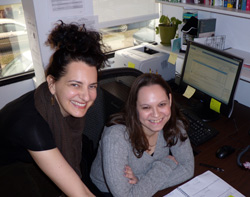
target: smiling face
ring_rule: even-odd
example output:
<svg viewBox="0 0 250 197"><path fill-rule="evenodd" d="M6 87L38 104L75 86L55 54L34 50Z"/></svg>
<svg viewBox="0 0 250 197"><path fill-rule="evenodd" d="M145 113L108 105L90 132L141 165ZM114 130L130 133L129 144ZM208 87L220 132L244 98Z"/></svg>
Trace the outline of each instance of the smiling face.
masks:
<svg viewBox="0 0 250 197"><path fill-rule="evenodd" d="M50 75L46 78L49 85L49 90L55 97L60 107L61 112L64 117L70 115L74 117L83 117L86 113L90 106L92 105L96 98L97 94L96 90L97 86L97 72L96 67L92 67L87 64L83 62L71 62L67 67L66 74L59 79L58 81L54 81L53 77Z"/></svg>
<svg viewBox="0 0 250 197"><path fill-rule="evenodd" d="M139 117L139 119L141 123L146 136L151 136L163 129L164 125L167 123L170 118L171 114L171 105L172 101L171 94L169 94L169 99L168 97L165 90L159 85L154 84L154 85L145 86L141 88L140 89L138 93L137 104L137 109Z"/></svg>

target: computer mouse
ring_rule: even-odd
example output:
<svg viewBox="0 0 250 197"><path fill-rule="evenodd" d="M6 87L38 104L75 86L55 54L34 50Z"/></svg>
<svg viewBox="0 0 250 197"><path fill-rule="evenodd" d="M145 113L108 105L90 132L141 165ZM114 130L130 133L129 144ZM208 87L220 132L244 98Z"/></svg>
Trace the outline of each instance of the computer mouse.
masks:
<svg viewBox="0 0 250 197"><path fill-rule="evenodd" d="M221 147L216 151L216 157L222 159L228 156L234 152L236 150L232 147L227 145L225 145Z"/></svg>

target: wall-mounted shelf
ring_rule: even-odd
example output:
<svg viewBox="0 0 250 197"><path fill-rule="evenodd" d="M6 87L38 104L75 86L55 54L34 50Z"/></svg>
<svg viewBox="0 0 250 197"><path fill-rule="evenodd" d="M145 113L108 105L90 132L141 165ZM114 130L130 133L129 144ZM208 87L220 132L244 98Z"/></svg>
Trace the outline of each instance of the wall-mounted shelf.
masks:
<svg viewBox="0 0 250 197"><path fill-rule="evenodd" d="M156 3L159 3L168 5L181 7L186 8L196 9L201 11L205 11L215 13L232 16L243 18L250 19L250 11L246 11L240 10L233 8L229 8L217 6L212 6L201 4L192 4L176 3L166 2L168 1L155 0Z"/></svg>

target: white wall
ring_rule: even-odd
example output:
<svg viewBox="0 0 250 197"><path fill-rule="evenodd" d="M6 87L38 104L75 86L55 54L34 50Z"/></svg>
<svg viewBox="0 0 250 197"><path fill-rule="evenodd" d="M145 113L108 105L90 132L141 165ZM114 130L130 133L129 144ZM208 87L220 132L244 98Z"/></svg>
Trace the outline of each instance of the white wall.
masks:
<svg viewBox="0 0 250 197"><path fill-rule="evenodd" d="M3 86L0 87L0 109L5 105L15 99L29 91L34 90L35 86L33 80L34 79L30 79L26 80L15 83L9 85Z"/></svg>
<svg viewBox="0 0 250 197"><path fill-rule="evenodd" d="M239 82L236 90L235 99L236 100L240 103L249 107L250 107L250 93L249 95L250 89L250 83L246 81L242 80L239 80Z"/></svg>
<svg viewBox="0 0 250 197"><path fill-rule="evenodd" d="M241 50L245 51L250 52L250 41L249 37L250 27L250 19L242 18L231 16L213 13L201 12L198 13L199 17L204 18L209 17L218 19L216 21L216 32L215 30L216 35L226 35L226 39L225 48L229 48L230 47Z"/></svg>
<svg viewBox="0 0 250 197"><path fill-rule="evenodd" d="M183 8L181 7L174 6L170 6L162 5L162 13L160 14L163 14L171 18L171 17L175 17L180 20L184 19L183 18Z"/></svg>

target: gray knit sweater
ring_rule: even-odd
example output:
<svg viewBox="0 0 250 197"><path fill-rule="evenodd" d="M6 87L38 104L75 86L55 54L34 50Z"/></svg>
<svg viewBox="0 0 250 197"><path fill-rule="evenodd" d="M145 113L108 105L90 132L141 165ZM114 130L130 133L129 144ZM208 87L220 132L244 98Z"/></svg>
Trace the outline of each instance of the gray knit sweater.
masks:
<svg viewBox="0 0 250 197"><path fill-rule="evenodd" d="M140 158L135 157L131 145L128 140L128 135L126 131L126 127L123 125L115 125L110 127L105 127L99 146L98 152L91 169L91 178L95 185L103 192L111 192L116 197L150 197L158 191L185 181L193 176L194 170L194 159L192 150L189 139L182 142L178 139L178 143L170 148L166 147L166 142L163 137L163 133L161 130L158 137L156 148L153 157L146 152L144 152L142 157ZM132 184L128 183L128 179L124 176L124 169L125 165L129 165L135 175L139 180L137 184ZM178 165L173 161L167 157L170 150L178 162ZM186 133L183 129L182 133Z"/></svg>

